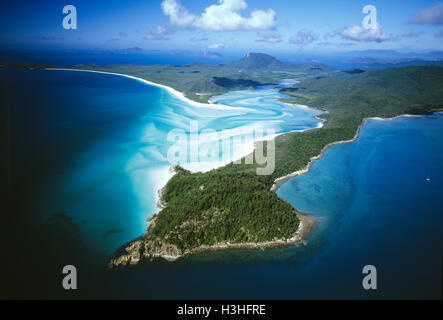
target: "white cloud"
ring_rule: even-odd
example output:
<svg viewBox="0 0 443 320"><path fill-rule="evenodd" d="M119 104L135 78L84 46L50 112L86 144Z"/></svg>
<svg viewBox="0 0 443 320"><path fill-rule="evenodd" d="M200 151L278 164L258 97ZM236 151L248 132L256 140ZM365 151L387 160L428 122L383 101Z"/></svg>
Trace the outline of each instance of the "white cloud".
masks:
<svg viewBox="0 0 443 320"><path fill-rule="evenodd" d="M279 43L282 41L282 37L281 35L277 33L272 32L270 33L260 33L258 34L260 38L255 41L258 42L262 42L275 43Z"/></svg>
<svg viewBox="0 0 443 320"><path fill-rule="evenodd" d="M435 6L431 8L421 10L415 13L414 17L413 18L410 22L414 24L428 24L439 25L443 24L443 3L440 3Z"/></svg>
<svg viewBox="0 0 443 320"><path fill-rule="evenodd" d="M301 47L305 46L313 42L319 38L315 35L314 35L312 30L302 29L303 30L299 30L296 34L292 36L289 40L290 43L293 44L297 45Z"/></svg>
<svg viewBox="0 0 443 320"><path fill-rule="evenodd" d="M208 48L213 49L218 49L225 48L225 45L224 45L220 43L213 43L215 44L210 44L208 47Z"/></svg>
<svg viewBox="0 0 443 320"><path fill-rule="evenodd" d="M275 18L275 13L271 8L266 11L260 10L255 10L247 17L242 14L247 9L247 4L245 0L219 0L218 4L211 5L205 8L203 13L199 16L189 13L187 9L177 0L163 0L161 7L164 14L169 17L171 24L179 28L191 28L222 31L247 30L266 30L274 28L276 23Z"/></svg>
<svg viewBox="0 0 443 320"><path fill-rule="evenodd" d="M171 24L180 28L185 28L189 27L189 25L193 23L196 17L193 15L188 13L187 9L185 8L179 3L175 0L164 0L161 4L162 12L167 16L169 16Z"/></svg>
<svg viewBox="0 0 443 320"><path fill-rule="evenodd" d="M158 25L156 32L154 33L149 30L147 32L145 36L144 35L144 39L149 40L171 40L167 36L172 34L174 32L170 29L165 27L159 26Z"/></svg>
<svg viewBox="0 0 443 320"><path fill-rule="evenodd" d="M337 35L346 40L359 41L372 42L376 42L380 43L381 42L394 40L394 37L383 32L382 31L382 26L378 22L375 28L369 28L367 29L357 25L353 25L352 27L345 27L340 30L334 32L329 36L333 36Z"/></svg>

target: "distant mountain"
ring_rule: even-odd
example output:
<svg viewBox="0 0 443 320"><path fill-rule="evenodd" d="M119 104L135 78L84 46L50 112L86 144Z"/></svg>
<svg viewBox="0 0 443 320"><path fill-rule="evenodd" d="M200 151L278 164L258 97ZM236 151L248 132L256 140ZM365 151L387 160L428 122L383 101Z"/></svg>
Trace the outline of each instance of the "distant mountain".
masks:
<svg viewBox="0 0 443 320"><path fill-rule="evenodd" d="M383 60L408 59L433 60L443 60L443 51L423 52L401 52L393 50L364 50L362 51L353 51L347 52L342 54L343 57L364 58L371 58Z"/></svg>
<svg viewBox="0 0 443 320"><path fill-rule="evenodd" d="M414 60L407 60L395 61L397 60L389 61L383 61L366 64L365 67L371 69L380 69L394 67L399 68L397 67L418 66L428 66L432 65L443 66L443 60L424 60L416 59Z"/></svg>
<svg viewBox="0 0 443 320"><path fill-rule="evenodd" d="M385 59L389 59L396 58L402 56L402 54L394 50L378 50L370 49L372 50L368 50L354 51L347 52L343 55L347 55L356 57L360 57L365 58L363 57L370 58Z"/></svg>
<svg viewBox="0 0 443 320"><path fill-rule="evenodd" d="M365 56L362 57L354 58L348 60L344 60L345 63L358 64L364 64L377 63L382 62L382 60L369 57Z"/></svg>
<svg viewBox="0 0 443 320"><path fill-rule="evenodd" d="M340 67L346 67L347 64L350 67L357 67L366 69L380 69L396 67L419 66L437 65L442 66L443 64L443 52L439 51L429 52L400 52L393 50L367 50L363 51L354 51L342 53L342 56L345 60L340 61L344 64Z"/></svg>
<svg viewBox="0 0 443 320"><path fill-rule="evenodd" d="M281 61L276 58L266 54L260 53L248 53L241 59L237 61L224 63L223 66L248 71L258 70L259 71L298 71L302 70L319 71L328 71L332 69L328 66L322 65L299 65L288 62Z"/></svg>
<svg viewBox="0 0 443 320"><path fill-rule="evenodd" d="M292 68L295 66L291 63L287 62L282 62L275 58L269 55L261 53L248 53L241 59L237 61L228 63L227 62L226 66L242 69L283 69Z"/></svg>

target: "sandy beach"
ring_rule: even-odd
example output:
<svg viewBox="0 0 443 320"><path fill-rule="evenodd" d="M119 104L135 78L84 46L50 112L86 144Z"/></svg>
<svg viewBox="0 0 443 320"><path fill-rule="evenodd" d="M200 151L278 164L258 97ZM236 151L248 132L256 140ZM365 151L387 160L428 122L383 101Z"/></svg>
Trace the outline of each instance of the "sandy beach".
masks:
<svg viewBox="0 0 443 320"><path fill-rule="evenodd" d="M191 105L201 107L217 109L226 110L249 110L241 107L234 107L220 104L204 103L197 102L190 99L185 96L184 93L178 91L168 86L161 84L156 83L145 79L129 75L117 73L101 71L81 69L61 68L47 68L44 70L65 71L90 72L104 74L120 76L136 80L144 83L150 85L162 88L166 90L173 95Z"/></svg>
<svg viewBox="0 0 443 320"><path fill-rule="evenodd" d="M181 257L192 253L231 249L262 249L290 245L301 243L306 244L305 240L312 231L314 224L314 220L310 217L297 211L296 214L300 221L299 226L292 237L288 239L275 239L271 241L252 243L220 243L209 246L203 245L180 254L177 254L176 250L164 250L156 253L151 257L160 257L169 260L175 260ZM114 75L124 77L142 82L146 84L156 86L164 89L176 97L189 104L199 107L228 110L248 110L247 108L237 107L233 107L221 104L215 104L211 103L207 104L193 101L188 98L182 93L170 87L140 78L124 74L101 71L64 68L48 68L44 70L65 71L88 72L103 74ZM139 257L136 257L137 248L141 245L140 241L134 241L127 248L128 254L112 260L113 266L129 263L135 263L139 261ZM259 140L249 142L243 149L243 154L239 155L239 159L253 152L256 144ZM155 196L160 210L167 204L160 203L160 194L166 183L157 184L158 189ZM309 128L302 130L295 130L278 134L269 135L260 140L268 141L274 139L281 134L310 130L315 128ZM197 166L186 168L194 172L201 171L207 171L208 169ZM209 169L219 168L227 163L212 163ZM315 119L320 120L316 128L321 128L324 124L325 120L315 116ZM295 107L309 109L313 109L308 106L295 104L287 104ZM172 177L173 173L170 169L165 175L168 181ZM151 225L156 218L148 220ZM292 177L292 174L283 178L286 179ZM164 182L165 179L159 179Z"/></svg>
<svg viewBox="0 0 443 320"><path fill-rule="evenodd" d="M142 82L146 84L156 86L164 89L185 102L195 106L208 108L228 110L248 110L247 108L227 106L228 105L209 103L207 104L194 101L188 98L182 93L168 86L133 76L119 73L91 70L68 68L47 68L44 70L65 71L88 72L103 74L114 75L124 77ZM186 169L193 171L191 172L206 171L221 167L230 162L222 162L202 168L194 166L187 166ZM243 154L238 157L240 159L255 151L255 144L261 140L255 140L243 147ZM301 132L313 129L312 128L301 130L294 130L289 132L271 135L264 138L263 141L268 141L275 138L279 135L294 132ZM278 183L285 181L291 177L306 172L305 170L300 170L284 177L278 178ZM280 103L305 109L318 110L305 105L280 102ZM314 118L321 121L316 128L321 128L326 120L322 119L318 116L314 116ZM328 111L322 111L326 113ZM276 190L275 188L270 190ZM159 190L163 187L162 185Z"/></svg>

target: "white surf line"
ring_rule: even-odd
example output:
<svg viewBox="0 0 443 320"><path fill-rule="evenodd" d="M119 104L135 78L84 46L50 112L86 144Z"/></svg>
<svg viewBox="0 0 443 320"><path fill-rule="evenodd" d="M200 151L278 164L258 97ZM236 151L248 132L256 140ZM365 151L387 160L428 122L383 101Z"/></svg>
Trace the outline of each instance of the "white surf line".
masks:
<svg viewBox="0 0 443 320"><path fill-rule="evenodd" d="M96 73L120 76L136 80L144 83L150 85L156 86L164 89L180 99L192 105L201 107L228 110L250 110L242 107L234 107L221 104L214 104L212 103L208 104L196 102L186 97L183 93L176 90L170 87L137 77L129 75L117 73L93 70L80 69L62 68L45 68L45 70L86 72ZM260 141L264 141L273 139L280 135L297 132L301 132L309 130L316 129L314 128L308 128L304 129L298 130L293 130L286 132L284 132L260 139L252 141L254 146L253 153L255 149L255 144ZM298 175L300 171L306 172L303 169L296 172L280 178L276 179L273 186L272 186L271 190L275 190L274 187L279 179L286 179L293 176L293 174ZM312 110L318 110L305 105L285 103L292 106L302 108L306 108ZM314 116L314 118L320 121L316 128L322 128L326 120ZM221 168L227 164L218 164L211 169ZM251 150L245 152L239 159L241 159L251 153ZM193 172L199 172L197 171L190 170ZM305 168L308 172L309 169ZM328 111L323 111L326 113Z"/></svg>
<svg viewBox="0 0 443 320"><path fill-rule="evenodd" d="M140 81L146 84L156 86L164 89L188 104L201 107L229 110L250 110L242 107L233 107L225 105L209 103L210 104L199 103L189 99L182 93L170 87L140 78L124 74L101 71L77 69L61 68L46 68L45 70L89 72L120 76ZM252 148L243 150L242 154L239 159L241 159L254 152L256 143L260 141L270 141L280 135L295 132L301 132L315 128L307 128L300 130L294 130L277 134L271 135L252 141ZM154 196L157 204L160 199L159 191L163 189L175 173L172 173L172 175L169 167L167 181L154 188L156 191ZM298 228L294 237L289 240L295 240L299 234L303 226L303 222L300 221ZM317 114L314 118L320 121L316 127L317 128L321 128L326 120L319 118ZM295 107L304 108L312 110L317 110L304 105L284 103ZM228 163L219 162L214 164L211 169L219 168L224 166ZM162 210L157 206L155 213L156 215ZM196 173L201 170L195 170L195 169L190 171ZM150 225L150 221L146 224Z"/></svg>
<svg viewBox="0 0 443 320"><path fill-rule="evenodd" d="M191 105L201 107L217 109L226 110L243 110L245 111L250 109L240 107L236 107L220 104L206 103L202 103L194 101L188 98L181 92L177 91L177 90L165 85L156 83L145 79L125 74L110 72L93 70L81 69L59 68L45 68L45 70L64 71L68 71L87 72L104 74L120 76L128 78L142 82L146 84L162 88L166 90L173 95L177 97L183 101Z"/></svg>
<svg viewBox="0 0 443 320"><path fill-rule="evenodd" d="M137 77L129 75L117 73L101 71L81 69L61 68L45 68L45 70L66 71L88 72L112 75L120 76L143 82L143 83L159 87L164 89L180 99L192 105L201 107L228 110L251 110L243 107L234 107L222 104L218 104L210 103L208 104L196 102L188 98L182 93L170 87ZM317 114L314 118L320 121L316 127L314 128L297 129L268 136L252 141L253 146L252 150L247 148L237 160L247 156L255 150L255 144L261 141L268 141L273 139L280 135L296 132L301 132L323 127L325 120L320 118L319 119ZM318 111L328 112L326 111L312 108L306 105L286 103L276 100L279 102L295 107ZM210 170L222 167L228 164L221 161L213 167ZM189 170L193 172L199 172L193 170Z"/></svg>

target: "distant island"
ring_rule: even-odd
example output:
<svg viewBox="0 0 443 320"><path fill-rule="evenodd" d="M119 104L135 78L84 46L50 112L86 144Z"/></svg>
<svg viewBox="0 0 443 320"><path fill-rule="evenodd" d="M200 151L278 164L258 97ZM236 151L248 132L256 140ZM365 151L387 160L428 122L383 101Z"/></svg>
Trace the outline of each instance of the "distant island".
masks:
<svg viewBox="0 0 443 320"><path fill-rule="evenodd" d="M214 66L198 63L182 66L152 66L118 65L101 66L87 65L75 66L76 69L124 74L140 78L171 87L197 102L207 102L211 96L232 90L250 89L263 84L276 84L282 79L290 78L299 80L294 86L277 89L289 97L282 99L286 103L302 104L325 111L319 118L324 120L324 127L300 132L293 132L280 135L275 138L276 150L275 172L267 176L256 175L257 164L231 164L203 173L192 173L180 167L174 167L175 174L161 191L159 204L160 212L152 217L148 232L138 239L126 245L125 252L109 262L110 267L139 263L146 259L160 258L174 260L190 253L231 248L262 248L301 243L313 228L313 221L305 215L296 211L289 203L279 198L275 192L278 184L290 177L307 171L312 161L320 157L328 146L337 143L351 141L356 138L360 127L366 118L390 118L406 114L413 115L424 115L443 110L443 66L420 66L370 70L353 69L335 70L324 65L299 65L283 62L264 54L252 53L246 55L243 59ZM25 66L32 69L37 66Z"/></svg>

